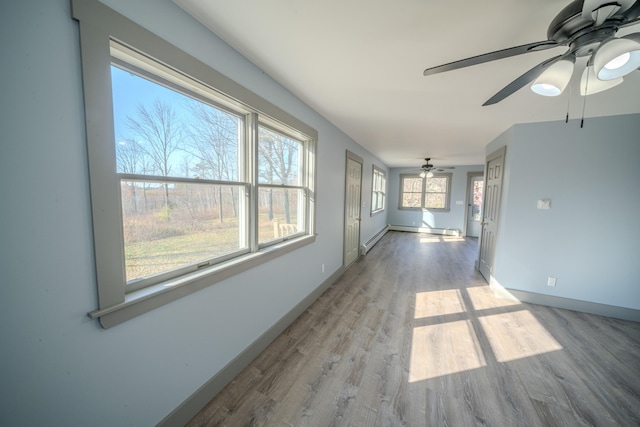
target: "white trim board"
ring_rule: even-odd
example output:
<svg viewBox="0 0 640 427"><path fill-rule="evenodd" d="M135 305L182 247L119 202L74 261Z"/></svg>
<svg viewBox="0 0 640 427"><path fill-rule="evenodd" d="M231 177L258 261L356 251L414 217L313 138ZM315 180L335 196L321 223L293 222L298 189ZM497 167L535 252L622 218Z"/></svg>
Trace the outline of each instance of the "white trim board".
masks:
<svg viewBox="0 0 640 427"><path fill-rule="evenodd" d="M390 225L388 230L395 231L400 231L420 233L426 233L439 235L458 236L462 235L461 231L457 229L449 229L425 227L406 226L398 225Z"/></svg>
<svg viewBox="0 0 640 427"><path fill-rule="evenodd" d="M581 312L626 320L640 322L640 310L604 304L578 300L562 297L535 293L524 291L505 288L501 285L492 277L490 288L496 296L524 302Z"/></svg>
<svg viewBox="0 0 640 427"><path fill-rule="evenodd" d="M361 245L361 255L366 255L379 240L389 231L390 227L391 226L387 225L384 227L370 239L365 243Z"/></svg>

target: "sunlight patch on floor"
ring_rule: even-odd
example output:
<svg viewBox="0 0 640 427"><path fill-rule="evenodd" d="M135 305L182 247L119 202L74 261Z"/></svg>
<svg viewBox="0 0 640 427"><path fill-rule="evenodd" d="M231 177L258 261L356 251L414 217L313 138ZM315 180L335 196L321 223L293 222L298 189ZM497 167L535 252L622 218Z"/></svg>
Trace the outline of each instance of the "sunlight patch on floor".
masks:
<svg viewBox="0 0 640 427"><path fill-rule="evenodd" d="M505 362L562 349L562 347L540 323L533 314L526 310L479 317L480 322L498 362Z"/></svg>
<svg viewBox="0 0 640 427"><path fill-rule="evenodd" d="M416 294L415 315L415 319L425 318L428 317L466 312L466 309L459 289L451 289L449 290L422 292Z"/></svg>
<svg viewBox="0 0 640 427"><path fill-rule="evenodd" d="M521 304L520 301L497 297L488 286L479 286L477 287L472 287L466 288L466 290L472 303L474 309L479 310L502 307L517 305Z"/></svg>
<svg viewBox="0 0 640 427"><path fill-rule="evenodd" d="M435 235L429 235L431 236L420 237L420 243L431 243L452 242L461 242L465 241L465 238L461 236L436 235Z"/></svg>
<svg viewBox="0 0 640 427"><path fill-rule="evenodd" d="M436 323L422 326L416 326L413 330L410 360L409 383L457 373L486 366L485 354L481 348L476 330L486 336L493 354L488 359L505 362L533 356L562 349L562 347L529 310L518 307L505 309L511 311L495 314L497 309L521 305L519 301L496 297L488 286L459 289L436 290L416 293L415 306L415 318L417 322ZM465 291L472 303L469 307L465 306L463 295ZM474 317L461 320L456 320L469 315L465 313L475 313Z"/></svg>
<svg viewBox="0 0 640 427"><path fill-rule="evenodd" d="M420 243L437 243L441 242L441 238L438 236L431 236L427 237L421 237L420 239Z"/></svg>
<svg viewBox="0 0 640 427"><path fill-rule="evenodd" d="M445 375L457 373L486 366L486 362L481 350L480 345L469 320L462 320L414 328L410 361L409 382L425 380Z"/></svg>

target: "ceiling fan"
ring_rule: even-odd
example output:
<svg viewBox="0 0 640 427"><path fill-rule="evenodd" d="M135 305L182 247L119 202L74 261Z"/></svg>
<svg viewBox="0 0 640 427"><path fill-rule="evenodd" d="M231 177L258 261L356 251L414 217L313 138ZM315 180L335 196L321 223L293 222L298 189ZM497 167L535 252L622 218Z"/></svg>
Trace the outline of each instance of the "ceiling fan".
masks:
<svg viewBox="0 0 640 427"><path fill-rule="evenodd" d="M496 51L425 69L423 74L427 76L535 51L539 51L560 46L567 46L568 50L563 54L545 60L510 83L483 104L485 106L498 103L531 82L533 91L543 96L556 96L562 93L568 84L573 72L576 57L589 57L580 85L581 95L588 95L608 89L621 83L624 76L640 67L640 33L633 33L616 39L615 34L620 28L640 22L640 0L574 0L557 15L548 27L547 40L527 44Z"/></svg>
<svg viewBox="0 0 640 427"><path fill-rule="evenodd" d="M425 163L418 169L411 169L406 171L416 172L420 170L420 175L423 179L424 177L430 178L434 176L434 172L442 172L447 169L455 169L455 167L437 167L430 163L431 158L425 158Z"/></svg>

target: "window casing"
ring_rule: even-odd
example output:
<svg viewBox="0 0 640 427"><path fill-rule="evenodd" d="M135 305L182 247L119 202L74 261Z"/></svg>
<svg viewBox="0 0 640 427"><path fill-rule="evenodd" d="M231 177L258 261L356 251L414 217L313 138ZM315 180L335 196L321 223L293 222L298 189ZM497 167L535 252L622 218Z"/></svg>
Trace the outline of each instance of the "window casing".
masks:
<svg viewBox="0 0 640 427"><path fill-rule="evenodd" d="M385 208L386 198L386 172L383 170L373 165L372 170L372 183L371 206L371 215L376 213L383 212Z"/></svg>
<svg viewBox="0 0 640 427"><path fill-rule="evenodd" d="M316 131L97 1L73 0L73 15L80 23L82 62L99 308L89 314L107 328L315 241L315 155Z"/></svg>
<svg viewBox="0 0 640 427"><path fill-rule="evenodd" d="M427 210L436 212L440 211L445 212L450 210L451 173L434 173L431 178L426 177L422 177L418 174L400 174L400 188L399 209L408 210Z"/></svg>

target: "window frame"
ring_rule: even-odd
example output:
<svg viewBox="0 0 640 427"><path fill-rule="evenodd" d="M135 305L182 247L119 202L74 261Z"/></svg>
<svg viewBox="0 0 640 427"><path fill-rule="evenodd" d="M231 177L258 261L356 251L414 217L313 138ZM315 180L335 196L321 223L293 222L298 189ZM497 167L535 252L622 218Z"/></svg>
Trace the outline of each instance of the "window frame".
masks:
<svg viewBox="0 0 640 427"><path fill-rule="evenodd" d="M87 315L98 320L103 328L109 328L189 294L309 244L315 242L315 216L316 148L318 134L316 130L193 57L96 0L72 0L72 16L79 24L87 145L93 226L95 264L98 293L98 308ZM173 78L178 79L181 87L204 98L213 106L217 102L226 109L245 115L245 136L249 141L243 166L248 180L249 252L189 273L138 289L127 289L124 264L124 238L122 232L122 213L119 175L116 170L116 157L111 80L112 46L115 42L139 54L140 64L130 64L144 70L145 60L159 63L168 70L166 77L170 84ZM258 122L286 131L305 144L306 216L306 232L285 241L275 242L267 247L260 247L257 243L258 182L257 157ZM185 79L194 85L184 88Z"/></svg>
<svg viewBox="0 0 640 427"><path fill-rule="evenodd" d="M445 208L431 208L425 207L427 183L428 178L418 173L411 173L409 174L400 174L399 185L399 192L398 209L401 210L424 211L435 212L449 212L450 208L452 173L433 173L433 178L447 178L447 190L445 196ZM417 178L422 180L421 195L421 200L420 207L409 207L403 206L404 184L404 180L408 178L414 179Z"/></svg>
<svg viewBox="0 0 640 427"><path fill-rule="evenodd" d="M371 208L370 215L373 216L376 214L384 212L386 208L386 199L387 177L387 173L382 169L374 164L372 167L371 196ZM375 201L380 200L378 199L382 198L382 206L376 209ZM380 189L376 184L377 181L376 176L378 176L381 183Z"/></svg>

